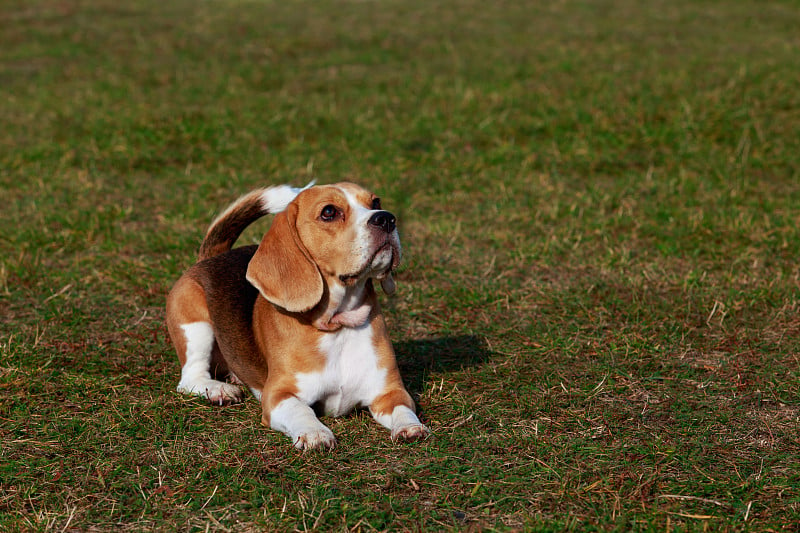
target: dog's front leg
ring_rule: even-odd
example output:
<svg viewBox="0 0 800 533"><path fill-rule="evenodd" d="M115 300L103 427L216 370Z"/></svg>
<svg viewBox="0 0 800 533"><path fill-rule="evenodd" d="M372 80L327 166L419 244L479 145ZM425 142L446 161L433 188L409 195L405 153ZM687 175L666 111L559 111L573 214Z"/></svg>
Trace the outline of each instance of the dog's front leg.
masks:
<svg viewBox="0 0 800 533"><path fill-rule="evenodd" d="M398 388L378 396L370 405L370 411L375 420L391 431L391 437L393 441L398 439L410 441L427 438L430 434L430 430L422 424L415 413L413 401L408 393L402 388Z"/></svg>
<svg viewBox="0 0 800 533"><path fill-rule="evenodd" d="M336 440L331 430L319 421L312 408L294 395L290 395L279 401L268 411L263 411L268 414L268 423L271 428L282 432L292 439L295 447L301 450L320 448L330 449L336 446Z"/></svg>

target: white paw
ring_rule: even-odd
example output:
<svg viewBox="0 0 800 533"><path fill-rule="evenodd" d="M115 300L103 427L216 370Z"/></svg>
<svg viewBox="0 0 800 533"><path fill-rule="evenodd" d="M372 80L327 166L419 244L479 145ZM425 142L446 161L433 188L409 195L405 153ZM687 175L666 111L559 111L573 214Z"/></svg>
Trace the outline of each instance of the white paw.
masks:
<svg viewBox="0 0 800 533"><path fill-rule="evenodd" d="M290 396L280 402L269 413L270 424L272 428L282 432L291 438L295 447L300 450L323 449L330 449L336 447L336 440L331 430L319 421L311 407L295 396Z"/></svg>
<svg viewBox="0 0 800 533"><path fill-rule="evenodd" d="M407 441L413 441L425 439L431 435L430 430L422 424L418 423L406 425L400 427L394 428L391 435L392 441L402 440Z"/></svg>
<svg viewBox="0 0 800 533"><path fill-rule="evenodd" d="M302 450L321 449L333 449L336 445L336 440L331 430L324 426L301 434L295 439L294 446L298 449Z"/></svg>
<svg viewBox="0 0 800 533"><path fill-rule="evenodd" d="M207 398L212 405L222 406L237 403L242 401L244 397L244 391L239 386L214 380L206 380L187 385L182 383L178 385L178 392L197 395Z"/></svg>

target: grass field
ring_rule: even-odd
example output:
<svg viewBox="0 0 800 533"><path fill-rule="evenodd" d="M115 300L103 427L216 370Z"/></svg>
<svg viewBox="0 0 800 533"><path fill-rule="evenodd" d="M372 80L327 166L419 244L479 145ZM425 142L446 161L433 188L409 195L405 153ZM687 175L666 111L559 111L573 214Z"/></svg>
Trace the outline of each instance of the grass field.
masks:
<svg viewBox="0 0 800 533"><path fill-rule="evenodd" d="M471 530L772 531L800 528L800 11L795 1L441 1L9 0L0 11L0 531L141 530ZM229 201L254 187L277 183L303 184L316 177L322 184L348 178L376 191L398 218L406 256L394 298L382 297L405 380L434 436L422 443L394 444L366 413L326 420L341 444L330 453L297 453L286 437L261 426L257 401L220 409L174 392L180 370L164 328L164 295L193 259L206 226ZM268 220L247 232L242 242L255 242L267 227Z"/></svg>

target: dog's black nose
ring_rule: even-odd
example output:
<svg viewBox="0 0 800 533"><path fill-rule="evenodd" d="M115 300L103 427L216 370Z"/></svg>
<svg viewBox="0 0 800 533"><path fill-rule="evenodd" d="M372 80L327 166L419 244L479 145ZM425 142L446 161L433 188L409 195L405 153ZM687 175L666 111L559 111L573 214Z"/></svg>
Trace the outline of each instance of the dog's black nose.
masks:
<svg viewBox="0 0 800 533"><path fill-rule="evenodd" d="M393 232L396 226L396 219L394 215L387 211L378 211L369 218L368 224L378 227L385 231L387 233Z"/></svg>

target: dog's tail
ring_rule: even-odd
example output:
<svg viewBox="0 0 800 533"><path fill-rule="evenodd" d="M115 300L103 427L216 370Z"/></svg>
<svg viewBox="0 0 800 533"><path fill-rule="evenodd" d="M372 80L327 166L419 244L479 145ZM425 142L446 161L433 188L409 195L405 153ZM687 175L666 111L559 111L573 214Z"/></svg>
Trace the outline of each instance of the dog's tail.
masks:
<svg viewBox="0 0 800 533"><path fill-rule="evenodd" d="M287 185L282 185L254 190L236 200L223 211L211 224L208 229L199 251L198 260L201 261L229 251L242 232L251 224L263 216L283 211L292 200L304 189L312 186L313 182L303 188L294 188Z"/></svg>

